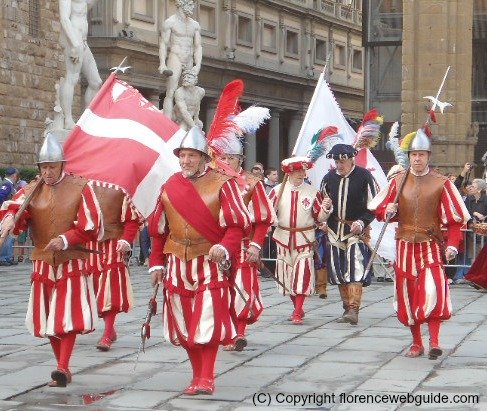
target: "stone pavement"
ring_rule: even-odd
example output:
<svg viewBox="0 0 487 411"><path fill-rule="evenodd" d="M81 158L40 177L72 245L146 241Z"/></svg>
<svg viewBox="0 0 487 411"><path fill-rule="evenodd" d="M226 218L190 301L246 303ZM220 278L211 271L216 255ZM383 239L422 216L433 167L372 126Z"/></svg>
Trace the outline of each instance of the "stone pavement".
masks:
<svg viewBox="0 0 487 411"><path fill-rule="evenodd" d="M119 338L110 352L102 353L94 348L101 331L78 338L72 361L73 381L65 390L45 386L55 363L48 340L35 338L28 334L23 324L29 291L29 264L0 268L0 410L126 410L248 410L256 408L254 402L262 402L262 407L286 409L381 410L452 409L487 409L486 395L487 363L486 294L466 286L452 286L453 318L442 327L441 342L446 354L434 362L425 357L414 359L404 358L403 353L410 343L409 331L395 320L392 307L393 283L374 283L365 290L359 325L338 324L333 320L343 312L336 287L331 287L328 300L311 297L305 304L306 314L304 325L296 326L287 321L291 311L291 301L278 295L271 279L262 280L263 296L267 308L258 323L249 327L249 347L242 353L219 352L217 366L216 390L213 396L184 397L181 392L190 379L190 366L183 349L172 346L161 339L161 320L159 314L152 322L152 335L145 353L141 353L137 367L133 373L134 362L139 344L139 333L151 292L144 268L131 267L137 306L129 313L118 317L117 327ZM394 394L410 394L410 404L400 404L399 399L386 397ZM468 395L479 395L479 403L458 404L453 401L469 401ZM445 404L432 403L444 394ZM419 407L420 401L431 403ZM383 402L371 404L372 399Z"/></svg>

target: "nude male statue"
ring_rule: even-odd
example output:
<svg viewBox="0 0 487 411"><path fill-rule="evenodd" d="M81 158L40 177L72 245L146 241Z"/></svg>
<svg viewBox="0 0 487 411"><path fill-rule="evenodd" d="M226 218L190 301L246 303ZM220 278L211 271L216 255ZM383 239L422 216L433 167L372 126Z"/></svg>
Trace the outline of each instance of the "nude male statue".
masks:
<svg viewBox="0 0 487 411"><path fill-rule="evenodd" d="M159 72L167 77L166 94L163 104L163 111L168 117L172 118L173 114L173 100L174 94L179 84L180 77L184 68L191 69L197 77L201 68L202 54L202 50L200 28L199 23L192 19L193 12L195 4L195 0L176 0L177 11L164 22L159 52L160 61Z"/></svg>
<svg viewBox="0 0 487 411"><path fill-rule="evenodd" d="M200 104L205 94L205 90L197 85L197 77L192 70L185 69L182 74L182 85L175 92L174 97L175 101L174 112L175 121L179 124L181 128L187 131L193 127L196 126L202 129L203 125L202 121L199 118Z"/></svg>
<svg viewBox="0 0 487 411"><path fill-rule="evenodd" d="M87 17L88 12L98 0L59 0L59 8L61 28L60 41L65 56L66 76L61 82L59 91L60 95L60 103L64 116L64 125L65 129L73 129L75 124L72 114L72 109L74 90L81 73L87 78L88 85L84 98L85 105L89 104L101 86L102 82L97 67L94 57L87 43L88 24Z"/></svg>

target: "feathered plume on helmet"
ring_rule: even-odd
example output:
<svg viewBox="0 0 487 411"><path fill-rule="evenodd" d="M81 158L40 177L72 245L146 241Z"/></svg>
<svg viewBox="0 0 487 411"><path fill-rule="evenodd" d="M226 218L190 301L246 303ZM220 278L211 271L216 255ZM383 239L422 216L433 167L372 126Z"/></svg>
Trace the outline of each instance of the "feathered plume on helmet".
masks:
<svg viewBox="0 0 487 411"><path fill-rule="evenodd" d="M233 117L232 120L236 125L237 129L232 129L224 136L215 139L213 145L217 150L227 154L243 156L243 145L245 137L245 134L249 133L253 134L266 120L270 118L270 111L268 108L256 106L252 106Z"/></svg>
<svg viewBox="0 0 487 411"><path fill-rule="evenodd" d="M357 150L364 148L371 148L375 147L381 136L380 132L380 128L383 123L383 118L377 109L373 108L368 112L366 113L358 130L355 141L354 146Z"/></svg>
<svg viewBox="0 0 487 411"><path fill-rule="evenodd" d="M242 134L242 130L235 119L240 112L240 109L238 101L244 90L244 84L242 80L236 79L226 85L223 90L216 108L213 120L208 130L207 138L209 150L209 154L212 159L215 167L220 169L226 174L235 178L241 189L245 189L247 184L244 178L237 172L220 160L219 156L230 153L225 152L225 147L235 147L235 137Z"/></svg>
<svg viewBox="0 0 487 411"><path fill-rule="evenodd" d="M399 123L396 121L391 127L389 133L388 140L386 143L386 147L392 151L394 155L397 164L401 166L406 170L409 166L409 160L408 156L407 151L403 150L399 142Z"/></svg>
<svg viewBox="0 0 487 411"><path fill-rule="evenodd" d="M323 155L331 149L335 144L344 142L343 136L338 132L338 128L334 126L329 126L319 130L312 138L311 143L311 147L306 156L314 163Z"/></svg>
<svg viewBox="0 0 487 411"><path fill-rule="evenodd" d="M240 109L238 101L244 90L244 84L242 80L236 79L227 84L223 90L216 108L213 120L209 128L207 135L207 140L211 157L215 160L218 155L224 154L221 147L224 145L225 140L229 140L229 136L239 133L239 128L233 118L240 112ZM215 143L220 140L219 144Z"/></svg>

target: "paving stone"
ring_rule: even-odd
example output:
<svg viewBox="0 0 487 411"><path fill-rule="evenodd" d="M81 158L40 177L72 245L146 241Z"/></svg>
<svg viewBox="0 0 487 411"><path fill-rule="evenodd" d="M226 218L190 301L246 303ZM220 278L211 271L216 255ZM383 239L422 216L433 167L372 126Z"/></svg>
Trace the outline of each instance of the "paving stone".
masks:
<svg viewBox="0 0 487 411"><path fill-rule="evenodd" d="M464 369L442 369L441 372L435 372L423 382L423 387L434 388L432 387L448 388L452 387L461 388L475 387L477 389L487 390L485 383L481 386L476 385L478 381L487 381L487 369L483 368L469 368L468 371Z"/></svg>
<svg viewBox="0 0 487 411"><path fill-rule="evenodd" d="M102 408L113 408L111 407L127 409L151 409L161 402L166 401L179 395L180 392L161 391L139 390L133 390L127 391L125 390L116 394L109 396L102 400L96 401L96 406Z"/></svg>
<svg viewBox="0 0 487 411"><path fill-rule="evenodd" d="M141 353L135 374L133 367L140 341L140 328L146 313L149 297L146 270L133 267L132 274L136 305L130 312L117 317L118 340L107 354L94 348L102 332L103 322L94 333L78 337L71 363L74 381L63 390L45 386L56 363L48 340L31 337L23 325L29 286L28 277L30 268L8 271L9 282L0 276L0 322L0 399L11 398L11 401L0 401L0 410L11 409L24 411L91 410L125 410L134 411L150 409L171 410L254 410L253 395L262 392L272 395L309 395L325 393L331 394L364 395L413 393L480 394L486 399L485 384L487 369L485 310L487 294L480 294L469 288L452 288L454 315L452 320L443 324L441 338L444 355L435 362L426 358L407 359L403 354L411 340L409 329L398 322L391 305L393 286L374 283L365 290L359 325L339 324L335 320L343 311L337 287L330 287L328 300L322 300L314 296L307 299L305 307L307 315L303 326L294 326L287 321L291 308L290 301L278 295L272 280L264 279L262 289L266 309L257 323L248 327L248 346L242 353L219 351L216 367L216 390L213 396L188 397L181 394L191 379L191 368L185 350L163 341L160 315L153 318L152 338L146 342L146 353ZM377 410L416 409L414 405L345 403L336 405L326 402L319 409L348 410ZM287 403L275 403L271 408L282 410L297 409ZM470 409L487 409L485 401L479 404L469 405ZM443 409L459 409L457 405L446 404ZM424 325L423 335L426 342L429 334ZM438 409L422 405L420 409Z"/></svg>
<svg viewBox="0 0 487 411"><path fill-rule="evenodd" d="M353 358L353 362L358 363L373 363L371 364L385 363L391 359L396 355L393 353L386 353L375 351L351 350L339 349L341 350L331 350L317 357L317 360L324 362L339 363L349 363Z"/></svg>

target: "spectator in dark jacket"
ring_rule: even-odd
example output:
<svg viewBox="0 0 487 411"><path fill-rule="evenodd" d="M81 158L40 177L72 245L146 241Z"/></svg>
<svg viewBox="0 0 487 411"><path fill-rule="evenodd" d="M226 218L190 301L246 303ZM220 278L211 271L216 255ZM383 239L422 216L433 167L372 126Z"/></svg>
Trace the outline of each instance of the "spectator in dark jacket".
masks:
<svg viewBox="0 0 487 411"><path fill-rule="evenodd" d="M19 179L19 171L14 167L8 167L5 171L5 177L0 187L0 205L5 201L12 198L16 191L15 187ZM14 252L13 248L14 242L14 237L9 235L5 240L1 249L0 256L0 265L3 266L13 265L17 263L14 260Z"/></svg>

